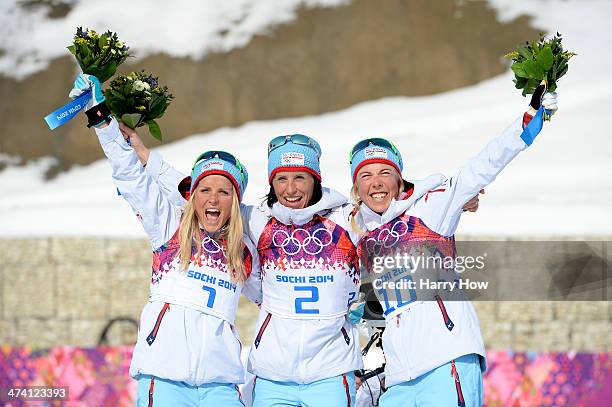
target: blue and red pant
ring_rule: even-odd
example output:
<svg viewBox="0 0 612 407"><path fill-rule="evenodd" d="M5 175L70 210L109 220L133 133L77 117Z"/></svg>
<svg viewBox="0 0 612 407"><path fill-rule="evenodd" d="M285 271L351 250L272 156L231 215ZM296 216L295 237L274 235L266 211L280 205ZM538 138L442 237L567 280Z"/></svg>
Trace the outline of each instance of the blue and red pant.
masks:
<svg viewBox="0 0 612 407"><path fill-rule="evenodd" d="M458 358L426 373L418 378L389 387L380 399L380 407L421 407L438 406L477 407L482 406L483 392L482 375L480 365L479 355L469 354Z"/></svg>
<svg viewBox="0 0 612 407"><path fill-rule="evenodd" d="M253 407L353 407L356 393L354 373L351 372L330 378L320 380L306 384L301 384L293 382L281 382L264 379L260 377L257 378L253 389Z"/></svg>
<svg viewBox="0 0 612 407"><path fill-rule="evenodd" d="M167 406L180 407L244 407L238 388L235 384L221 383L208 383L197 386L192 386L185 383L160 378L148 375L140 375L138 378L138 388L137 407L163 407Z"/></svg>

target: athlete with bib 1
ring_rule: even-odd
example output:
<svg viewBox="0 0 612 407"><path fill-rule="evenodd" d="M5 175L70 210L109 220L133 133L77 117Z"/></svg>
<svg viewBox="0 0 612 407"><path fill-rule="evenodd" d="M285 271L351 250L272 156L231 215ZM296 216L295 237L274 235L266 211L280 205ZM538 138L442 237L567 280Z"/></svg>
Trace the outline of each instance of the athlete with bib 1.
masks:
<svg viewBox="0 0 612 407"><path fill-rule="evenodd" d="M368 139L357 143L351 151L350 160L353 185L353 197L357 203L354 219L356 226L365 231L359 243L360 258L365 270L372 272L376 257L409 252L419 245L433 247L439 255L455 257L454 235L462 212L462 206L482 188L491 183L509 162L532 143L542 128L544 109L549 114L557 112L556 94L547 93L540 99L545 89L541 86L534 95L528 111L463 166L456 175L448 179L432 177L432 184L441 184L430 190L403 181L401 174L403 167L401 154L393 144L383 139ZM486 369L485 352L478 319L470 301L444 301L436 294L432 299L414 290L399 290L385 289L377 277L372 275L375 290L383 308L386 321L383 342L386 363L385 374L387 390L380 399L380 405L385 407L436 406L480 406L482 402L482 372ZM393 282L412 279L409 269L394 269Z"/></svg>
<svg viewBox="0 0 612 407"><path fill-rule="evenodd" d="M91 89L98 103L88 107L89 127L94 127L102 147L111 164L113 180L122 197L128 202L145 229L153 249L153 265L149 300L141 314L138 338L130 367L130 375L138 380L137 406L243 406L236 384L244 382L244 367L240 358L241 345L233 324L240 294L244 292L253 301L260 303L261 290L257 252L244 233L239 205L248 181L247 171L233 155L218 151L208 151L198 157L186 182L189 186L183 197L176 188L168 189L164 179L176 179L182 176L164 163L159 153L147 151L135 131L118 124L105 106L98 79L89 75L80 75L71 94L76 96L85 89Z"/></svg>

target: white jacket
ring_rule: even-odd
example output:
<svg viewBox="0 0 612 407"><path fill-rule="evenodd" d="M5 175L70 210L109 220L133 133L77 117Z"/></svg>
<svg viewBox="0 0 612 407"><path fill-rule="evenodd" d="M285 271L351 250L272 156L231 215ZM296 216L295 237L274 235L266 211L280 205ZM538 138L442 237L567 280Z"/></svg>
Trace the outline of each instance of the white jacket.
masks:
<svg viewBox="0 0 612 407"><path fill-rule="evenodd" d="M108 127L96 130L100 143L111 165L113 180L122 197L128 202L149 236L153 250L153 266L149 300L141 315L138 337L129 373L134 377L145 374L195 385L214 382L223 383L241 383L244 379L244 368L240 359L241 346L233 324L241 291L258 304L261 300L261 288L257 253L254 246L245 235L245 264L250 275L244 285L232 283L228 275L223 250L215 240L204 234L202 244L202 254L193 258L186 271L182 271L178 255L179 248L178 231L184 201L176 189L168 187L167 179L179 179L181 174L165 164L157 152L151 152L146 168L141 165L136 154L120 133L117 123L114 119Z"/></svg>
<svg viewBox="0 0 612 407"><path fill-rule="evenodd" d="M419 186L415 185L414 191L408 199L393 202L382 216L362 205L356 219L368 232L360 240L360 251L365 264L371 263L371 257L379 247L390 247L395 251L400 251L417 241L436 241L447 248L452 256L454 248L454 235L465 203L478 193L480 189L491 183L507 164L527 146L520 136L523 130L520 117L499 136L491 141L477 156L471 159L452 177L446 180L441 175L429 177L425 182L432 185L431 190L424 194ZM443 301L419 300L415 293L415 298L389 298L393 294L386 291L386 301L380 300L385 311L386 327L383 337L383 346L387 363L385 368L386 382L389 386L414 379L460 356L472 353L480 355L482 372L486 369L485 351L477 315L470 301ZM407 273L395 272L394 281L408 277ZM368 278L377 278L370 274Z"/></svg>
<svg viewBox="0 0 612 407"><path fill-rule="evenodd" d="M247 365L251 373L270 380L308 383L360 369L363 365L361 356L357 330L346 318L349 302L355 299L359 290L360 278L356 249L357 235L351 231L349 217L352 207L341 193L323 188L323 197L315 205L299 210L287 208L277 203L273 207L241 205L245 232L256 245L258 253L265 258L260 267L263 293L261 310ZM158 181L165 191L173 193L184 176L162 161ZM159 158L158 154L152 151L147 168Z"/></svg>
<svg viewBox="0 0 612 407"><path fill-rule="evenodd" d="M312 206L302 209L291 209L276 203L271 209L266 206L245 208L244 215L249 226L249 236L256 242L261 261L263 300L254 340L248 360L248 370L255 375L271 380L309 383L363 368L357 329L346 318L349 303L355 299L359 290L360 276L355 243L357 236L351 232L349 217L352 206L347 204L346 198L337 192L324 188L321 200Z"/></svg>

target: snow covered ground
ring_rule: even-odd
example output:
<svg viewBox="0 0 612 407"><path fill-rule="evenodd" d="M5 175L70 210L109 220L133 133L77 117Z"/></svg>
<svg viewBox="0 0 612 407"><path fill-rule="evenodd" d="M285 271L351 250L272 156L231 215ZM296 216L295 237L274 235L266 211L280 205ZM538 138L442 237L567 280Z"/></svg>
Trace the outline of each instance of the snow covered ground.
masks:
<svg viewBox="0 0 612 407"><path fill-rule="evenodd" d="M487 190L478 213L464 216L459 230L461 234L530 235L612 235L612 160L612 139L607 128L612 110L612 46L609 40L612 36L608 21L612 16L612 2L603 0L547 1L529 1L489 0L505 19L521 13L533 14L535 26L563 33L565 48L580 54L571 60L569 72L559 83L559 112L545 128L535 143L512 163ZM158 148L167 161L186 172L198 152L215 147L234 152L249 169L250 183L245 197L246 203L258 203L267 191L266 143L272 136L303 132L316 138L323 147L322 166L324 184L348 194L350 186L348 151L355 142L366 137L385 137L394 141L403 153L405 164L404 177L418 178L440 171L451 174L524 111L528 102L513 86L511 73L507 73L476 85L433 96L415 98L397 97L365 102L341 111L310 117L251 122L237 128L221 128L206 134L195 135ZM50 159L42 159L25 167L10 167L0 173L0 237L53 236L95 236L144 237L139 223L125 202L118 196L110 178L110 168L104 160L69 171L48 182L41 177ZM265 20L262 16L276 11L270 7L259 13L258 27L270 27L274 19ZM115 17L110 29L125 32L130 23ZM88 24L70 20L68 30L79 24ZM0 67L10 62L0 58ZM153 145L153 140L145 135L144 139ZM291 15L288 7L282 14Z"/></svg>

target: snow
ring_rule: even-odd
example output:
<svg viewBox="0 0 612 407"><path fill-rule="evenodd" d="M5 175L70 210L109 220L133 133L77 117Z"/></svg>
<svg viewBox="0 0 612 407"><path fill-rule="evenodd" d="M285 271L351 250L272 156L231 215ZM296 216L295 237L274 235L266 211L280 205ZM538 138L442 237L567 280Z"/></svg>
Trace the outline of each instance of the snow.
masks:
<svg viewBox="0 0 612 407"><path fill-rule="evenodd" d="M255 34L266 34L276 26L294 21L298 8L328 7L345 4L347 0L268 0L264 1L246 0L219 1L213 0L180 0L171 2L163 0L107 0L102 2L55 0L56 3L73 3L73 9L63 18L48 19L46 7L26 8L20 6L21 0L1 0L0 5L0 38L4 39L0 47L0 72L17 79L23 79L31 74L46 68L51 59L69 55L68 51L61 44L69 45L78 26L102 32L109 30L119 33L119 38L132 48L139 58L152 54L162 52L174 57L189 57L198 59L211 52L223 52L245 46Z"/></svg>
<svg viewBox="0 0 612 407"><path fill-rule="evenodd" d="M612 54L610 41L612 31L606 20L612 16L612 1L514 1L490 0L504 19L524 12L534 14L534 24L552 33L563 33L565 48L580 54L571 60L569 73L559 81L559 111L545 127L535 143L505 169L482 197L478 213L464 215L459 230L459 234L508 236L593 235L612 236L612 192L611 165L612 140L606 125L612 110ZM406 178L421 178L439 170L450 175L523 112L528 102L513 86L510 71L472 86L433 96L413 98L395 97L365 102L341 111L306 117L252 122L236 128L221 128L208 133L196 135L157 148L167 161L186 172L198 153L215 147L234 152L248 168L250 181L245 197L246 203L259 203L267 191L266 144L275 135L302 133L312 136L321 143L323 150L321 164L324 184L348 194L350 187L348 151L355 142L366 137L386 137L395 142L403 153ZM104 160L62 174L52 181L44 181L41 175L50 163L49 159L42 159L23 167L9 167L0 173L0 237L52 236L90 236L143 237L144 233L128 206L117 193L110 178L110 168ZM129 25L116 20L111 28L125 32ZM260 28L263 24L263 9L258 11ZM155 142L145 134L143 138L151 146ZM228 9L208 12L230 13Z"/></svg>

